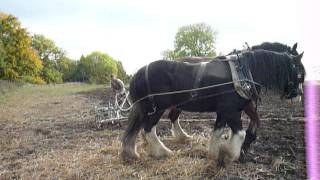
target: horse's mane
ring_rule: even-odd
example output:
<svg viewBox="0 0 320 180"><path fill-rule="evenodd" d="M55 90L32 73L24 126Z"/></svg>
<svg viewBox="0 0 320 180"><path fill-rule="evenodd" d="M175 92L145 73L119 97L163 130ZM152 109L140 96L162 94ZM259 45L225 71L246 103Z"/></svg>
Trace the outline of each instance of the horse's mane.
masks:
<svg viewBox="0 0 320 180"><path fill-rule="evenodd" d="M248 51L241 54L240 59L241 63L245 65L250 68L253 77L255 81L260 83L264 86L270 89L283 90L285 85L286 85L288 76L291 74L292 68L292 57L285 53L279 53L271 51L263 50L259 49L254 51Z"/></svg>
<svg viewBox="0 0 320 180"><path fill-rule="evenodd" d="M277 42L272 42L274 43L268 42L264 42L259 45L255 45L251 47L251 50L257 50L261 49L270 51L281 52L286 53L284 52L290 53L291 51L291 47L287 45ZM176 59L175 59L176 61L192 63L207 62L216 59L223 59L226 57L224 56L218 56L214 58L210 57L184 57ZM250 50L246 49L244 50L235 50L227 54L227 56L229 55L243 53Z"/></svg>
<svg viewBox="0 0 320 180"><path fill-rule="evenodd" d="M282 52L291 52L291 47L281 43L277 42L272 43L268 42L263 42L262 44L253 46L250 48L253 50L262 49L271 51Z"/></svg>

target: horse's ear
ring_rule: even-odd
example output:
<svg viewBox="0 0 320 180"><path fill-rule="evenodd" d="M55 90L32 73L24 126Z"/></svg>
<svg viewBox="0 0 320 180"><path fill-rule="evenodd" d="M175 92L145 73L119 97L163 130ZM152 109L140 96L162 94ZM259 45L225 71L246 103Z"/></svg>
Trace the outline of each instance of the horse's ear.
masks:
<svg viewBox="0 0 320 180"><path fill-rule="evenodd" d="M295 43L292 48L292 51L296 51L297 47L297 43Z"/></svg>
<svg viewBox="0 0 320 180"><path fill-rule="evenodd" d="M304 52L302 52L302 53L296 56L295 57L294 59L299 62L301 62L301 60L303 56Z"/></svg>
<svg viewBox="0 0 320 180"><path fill-rule="evenodd" d="M300 54L299 55L299 59L301 60L303 56L304 52L304 51Z"/></svg>

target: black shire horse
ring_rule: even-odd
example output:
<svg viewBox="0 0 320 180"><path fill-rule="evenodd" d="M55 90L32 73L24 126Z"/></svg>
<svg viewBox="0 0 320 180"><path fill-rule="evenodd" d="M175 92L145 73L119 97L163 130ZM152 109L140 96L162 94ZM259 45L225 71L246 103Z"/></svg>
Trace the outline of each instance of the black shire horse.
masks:
<svg viewBox="0 0 320 180"><path fill-rule="evenodd" d="M248 127L246 131L246 137L242 147L245 153L248 150L252 142L256 139L257 135L257 129L260 125L260 119L258 114L256 110L256 101L252 101L244 108L244 112L250 117L250 122ZM253 46L250 48L247 44L248 48L240 51L228 53L231 55L236 53L240 53L249 50L256 50L260 49L272 51L282 53L287 53L293 55L298 55L297 48L297 42L291 47L287 45L281 43L275 42L263 42L262 44ZM186 133L181 127L178 119L180 114L181 114L182 110L175 107L171 107L168 114L168 118L171 120L172 126L172 131L173 135L178 142L183 142L192 137ZM207 62L213 59L212 58L202 57L187 57L183 58L177 59L177 61L193 63ZM303 78L302 76L304 82L305 69L301 69ZM299 99L301 98L296 98Z"/></svg>
<svg viewBox="0 0 320 180"><path fill-rule="evenodd" d="M262 49L266 50L278 52L286 52L292 55L299 55L297 51L297 43L296 43L291 47L281 43L276 42L270 43L272 42L263 42L262 44L253 46L249 49L254 50Z"/></svg>
<svg viewBox="0 0 320 180"><path fill-rule="evenodd" d="M173 152L162 143L156 134L156 129L155 127L165 110L172 106L175 106L184 111L197 112L217 112L217 117L213 132L210 139L208 157L223 166L226 166L239 157L241 148L245 138L246 132L242 129L241 112L251 101L240 96L235 90L232 79L230 67L226 60L216 59L206 63L200 82L197 79L198 70L202 67L201 63L194 64L172 61L161 60L153 62L139 70L132 78L129 88L131 99L134 103L128 118L129 123L123 137L122 144L122 156L125 160L139 158L136 148L136 138L141 128L144 128L144 137L148 145L147 149L150 155L157 157L170 156ZM291 98L297 95L299 87L301 73L298 66L303 66L301 62L302 54L294 57L284 53L278 53L262 50L243 52L239 56L238 61L250 70L254 81L268 88L276 90L284 97ZM172 94L158 95L153 94L193 89L195 81L202 87L217 85L216 87L197 91L197 98L193 99L193 92L185 92ZM221 136L226 125L230 127L232 131L232 136L228 139L226 143L222 143Z"/></svg>

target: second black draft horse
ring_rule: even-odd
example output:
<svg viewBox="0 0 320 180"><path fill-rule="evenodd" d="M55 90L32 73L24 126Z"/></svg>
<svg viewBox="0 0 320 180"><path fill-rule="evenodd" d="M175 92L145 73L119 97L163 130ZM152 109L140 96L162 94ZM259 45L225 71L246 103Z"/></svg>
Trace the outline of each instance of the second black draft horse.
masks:
<svg viewBox="0 0 320 180"><path fill-rule="evenodd" d="M148 151L151 156L160 157L168 156L174 153L163 144L156 134L156 129L155 127L165 110L172 106L175 106L184 111L195 112L217 112L217 117L209 144L208 157L223 166L226 166L239 157L241 148L245 138L246 132L242 129L241 112L251 101L240 96L235 90L232 80L230 68L227 61L223 61L216 59L206 63L199 87L204 87L218 85L215 87L198 91L198 99L192 101L192 93L188 92L155 96L153 94L193 89L195 80L201 64L195 64L172 61L161 60L153 62L139 70L133 77L131 81L129 90L131 99L134 104L129 114L128 119L129 123L123 137L122 144L122 157L125 159L135 159L140 157L136 150L136 138L141 128L143 128L148 147ZM298 66L303 66L301 62L302 54L295 56L291 56L287 54L261 50L244 52L239 55L238 61L250 70L254 81L268 88L278 91L283 97L291 98L299 92L300 73ZM231 128L232 134L227 143L221 143L221 135L226 124Z"/></svg>

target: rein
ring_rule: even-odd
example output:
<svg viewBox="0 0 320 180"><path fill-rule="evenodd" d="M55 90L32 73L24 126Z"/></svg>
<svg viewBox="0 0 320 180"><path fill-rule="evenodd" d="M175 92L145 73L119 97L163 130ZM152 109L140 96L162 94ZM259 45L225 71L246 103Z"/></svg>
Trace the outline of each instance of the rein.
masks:
<svg viewBox="0 0 320 180"><path fill-rule="evenodd" d="M232 81L224 83L208 86L202 87L190 89L175 91L165 92L161 93L157 93L149 94L139 99L129 106L128 110L132 108L134 105L148 98L150 99L151 97L154 101L154 97L157 96L161 96L178 94L187 93L202 90L209 89L226 85L233 84L234 82L235 81ZM230 91L226 91L219 93L196 98L192 98L182 103L185 104L188 102L201 99L215 96L228 93L234 92L236 90L232 90ZM244 80L239 80L235 82L240 82L244 81L252 83L261 87L263 86L259 84L259 83L246 79ZM148 115L151 115L155 113L156 111L156 107L153 100L154 109L153 107L153 112L149 112Z"/></svg>

